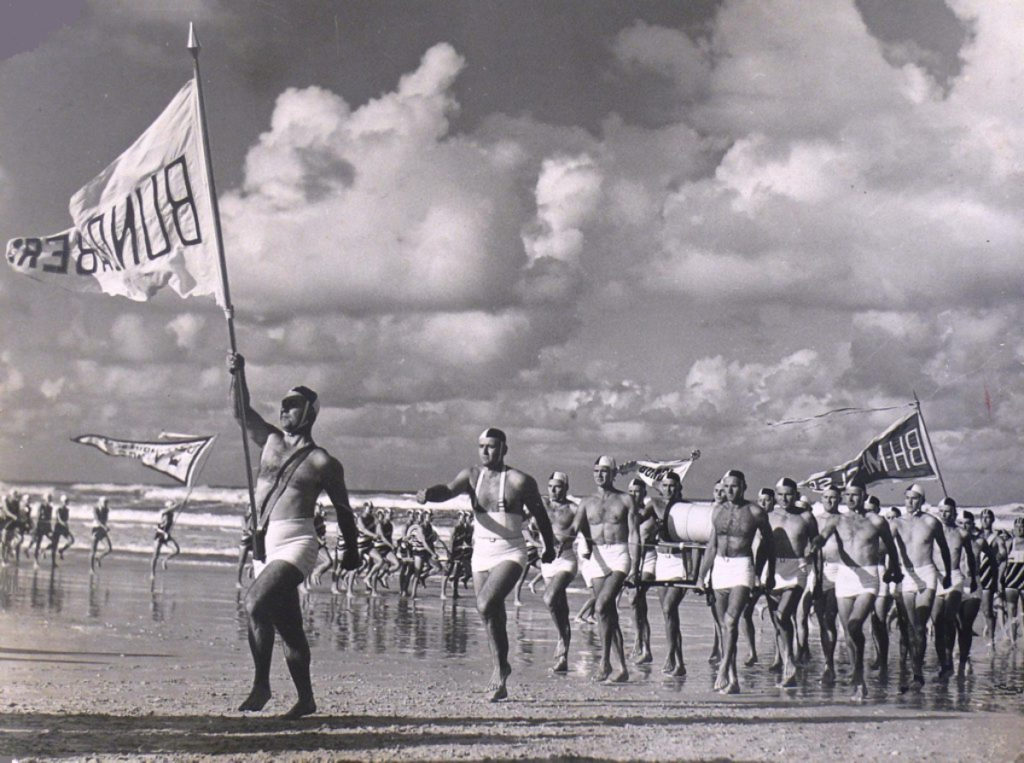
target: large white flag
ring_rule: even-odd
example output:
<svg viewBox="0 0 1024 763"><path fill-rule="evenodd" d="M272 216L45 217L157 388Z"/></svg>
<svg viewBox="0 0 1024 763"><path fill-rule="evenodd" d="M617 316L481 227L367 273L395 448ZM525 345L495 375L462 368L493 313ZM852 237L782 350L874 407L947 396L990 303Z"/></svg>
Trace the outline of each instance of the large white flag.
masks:
<svg viewBox="0 0 1024 763"><path fill-rule="evenodd" d="M144 465L191 487L201 468L203 458L212 446L216 436L203 436L171 442L154 442L121 440L98 435L82 435L72 438L73 442L95 447L107 455L134 459L139 461Z"/></svg>
<svg viewBox="0 0 1024 763"><path fill-rule="evenodd" d="M199 127L198 97L194 79L188 81L157 119L128 150L71 198L68 208L75 225L68 230L48 236L15 238L8 242L6 254L10 267L35 279L77 291L102 292L144 302L167 285L182 297L211 295L224 307L209 188Z"/></svg>
<svg viewBox="0 0 1024 763"><path fill-rule="evenodd" d="M636 470L637 476L649 486L653 486L660 481L666 472L673 471L678 475L681 484L692 465L700 456L700 450L694 450L689 458L662 461L648 460L642 460L630 461L621 465L619 469L619 473Z"/></svg>

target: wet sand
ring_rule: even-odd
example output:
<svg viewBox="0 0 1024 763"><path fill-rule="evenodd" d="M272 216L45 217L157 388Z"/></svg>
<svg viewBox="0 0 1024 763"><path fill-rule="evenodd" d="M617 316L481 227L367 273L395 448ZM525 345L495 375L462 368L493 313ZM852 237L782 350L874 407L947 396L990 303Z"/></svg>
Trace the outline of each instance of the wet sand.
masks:
<svg viewBox="0 0 1024 763"><path fill-rule="evenodd" d="M524 592L525 607L508 607L513 673L508 701L490 705L481 691L490 671L485 638L471 598L441 604L435 580L418 603L405 602L390 592L379 599L333 597L323 588L305 597L306 628L310 638L319 715L288 723L272 717L290 708L295 695L279 648L271 671L275 695L263 713L243 715L233 710L247 692L251 666L232 568L221 565L171 565L151 593L145 560L111 557L91 584L84 556L73 556L54 575L25 566L0 573L0 756L196 759L219 754L233 760L562 758L775 760L781 758L1021 760L1024 747L1024 658L1002 643L993 654L982 639L975 644L975 676L939 684L931 680L921 693L899 694L896 676L885 682L869 677L870 701L859 705L847 699L848 685L824 691L817 684L821 663L811 663L797 690L778 690L763 664L771 654L768 624L758 625L762 665L739 670L744 694L726 698L711 691L710 618L700 598L687 599L682 608L688 676L668 679L658 669L665 653L656 595L650 594L655 666L632 669L629 684L609 686L590 682L598 647L596 627L575 625L569 675L548 674L554 632L540 598ZM633 633L625 600L621 612L627 645ZM584 597L572 595L569 604L578 609ZM840 656L840 679L850 671Z"/></svg>

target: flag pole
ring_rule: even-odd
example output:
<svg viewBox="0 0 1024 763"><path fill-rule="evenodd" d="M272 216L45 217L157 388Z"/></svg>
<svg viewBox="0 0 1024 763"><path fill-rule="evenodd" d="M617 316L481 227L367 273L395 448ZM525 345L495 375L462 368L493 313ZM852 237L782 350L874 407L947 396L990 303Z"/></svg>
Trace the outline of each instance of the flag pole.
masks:
<svg viewBox="0 0 1024 763"><path fill-rule="evenodd" d="M193 60L193 67L198 101L199 121L199 129L203 151L206 177L209 191L219 263L224 303L223 307L228 331L231 354L237 354L236 336L233 319L233 306L231 302L218 202L214 179L206 121L205 108L199 64L199 53L201 48L192 22L190 22L187 47ZM246 422L244 414L238 417L240 423L249 501L250 528L255 542L258 519L255 509L255 495ZM234 399L240 404L244 399L242 393L244 382L244 367L236 370L234 380L236 394Z"/></svg>
<svg viewBox="0 0 1024 763"><path fill-rule="evenodd" d="M945 498L949 496L945 485L937 457L935 453L925 421L919 398L915 390L912 391L914 399L914 406L918 413L929 450L935 463L936 472Z"/></svg>

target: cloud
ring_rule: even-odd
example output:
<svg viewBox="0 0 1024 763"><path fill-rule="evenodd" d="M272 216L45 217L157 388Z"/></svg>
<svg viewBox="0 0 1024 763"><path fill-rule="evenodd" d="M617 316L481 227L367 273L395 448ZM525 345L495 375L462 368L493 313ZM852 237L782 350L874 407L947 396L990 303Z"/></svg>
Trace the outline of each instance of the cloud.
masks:
<svg viewBox="0 0 1024 763"><path fill-rule="evenodd" d="M206 321L204 317L191 313L181 313L171 320L166 326L166 330L174 335L177 346L183 349L192 349L197 346L197 342L206 326Z"/></svg>

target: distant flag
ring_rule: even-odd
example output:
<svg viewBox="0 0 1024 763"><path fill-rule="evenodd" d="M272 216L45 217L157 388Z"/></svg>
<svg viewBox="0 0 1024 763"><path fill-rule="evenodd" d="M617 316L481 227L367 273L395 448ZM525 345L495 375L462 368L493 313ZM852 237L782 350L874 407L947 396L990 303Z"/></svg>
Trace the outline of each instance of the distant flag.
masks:
<svg viewBox="0 0 1024 763"><path fill-rule="evenodd" d="M72 290L124 296L136 301L146 301L167 285L182 297L212 295L220 306L225 306L214 226L214 219L200 131L196 81L192 79L180 90L156 121L114 162L70 198L69 209L74 226L54 235L16 238L8 242L5 255L11 268L36 280Z"/></svg>
<svg viewBox="0 0 1024 763"><path fill-rule="evenodd" d="M693 464L700 456L700 450L694 450L689 458L670 460L637 460L624 463L619 467L619 473L626 473L635 469L639 478L649 486L653 486L661 480L668 471L674 472L679 476L681 484Z"/></svg>
<svg viewBox="0 0 1024 763"><path fill-rule="evenodd" d="M831 469L814 474L800 483L800 487L808 487L819 492L831 487L843 488L855 479L864 486L887 480L915 480L939 477L937 467L920 411L919 409L898 421L877 437L855 458Z"/></svg>
<svg viewBox="0 0 1024 763"><path fill-rule="evenodd" d="M72 438L72 442L92 446L110 456L131 458L139 461L145 466L168 476L190 487L200 471L205 457L217 436L203 436L174 441L155 442L122 440L90 434Z"/></svg>

